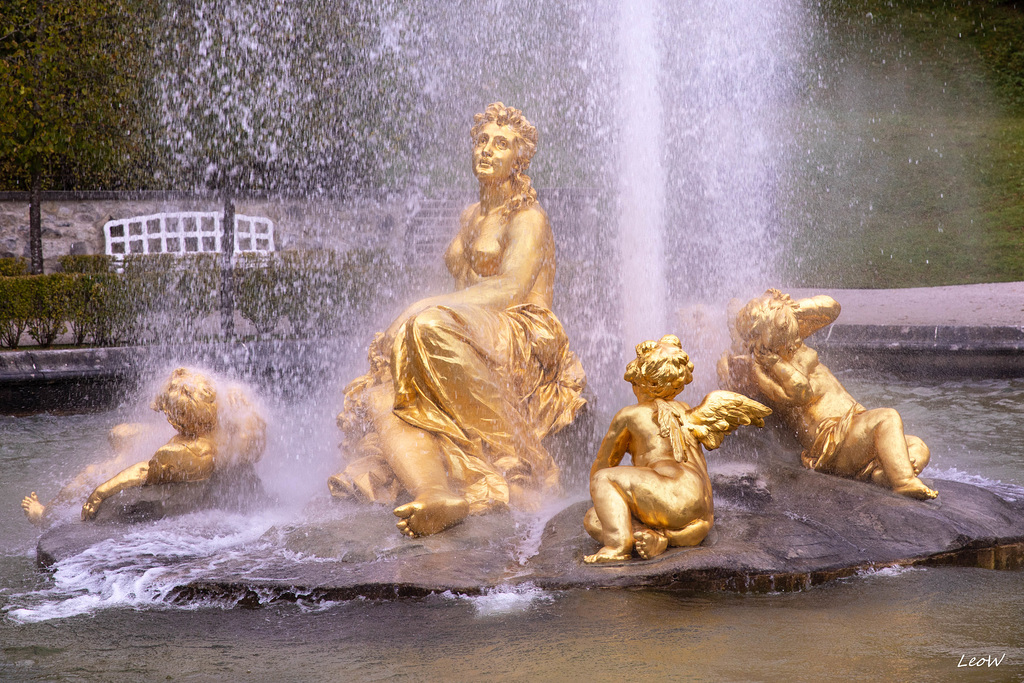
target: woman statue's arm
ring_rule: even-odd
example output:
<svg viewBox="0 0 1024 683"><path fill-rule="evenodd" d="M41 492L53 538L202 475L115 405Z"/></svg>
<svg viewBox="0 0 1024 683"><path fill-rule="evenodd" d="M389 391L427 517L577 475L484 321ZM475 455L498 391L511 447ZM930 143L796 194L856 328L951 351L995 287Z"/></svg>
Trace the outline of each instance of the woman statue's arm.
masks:
<svg viewBox="0 0 1024 683"><path fill-rule="evenodd" d="M547 219L541 210L532 208L521 212L511 221L508 229L507 240L499 273L453 292L423 299L408 307L391 325L385 333L386 338L393 339L402 324L422 311L435 306L456 306L465 305L501 309L525 301L544 265L554 259L554 245Z"/></svg>

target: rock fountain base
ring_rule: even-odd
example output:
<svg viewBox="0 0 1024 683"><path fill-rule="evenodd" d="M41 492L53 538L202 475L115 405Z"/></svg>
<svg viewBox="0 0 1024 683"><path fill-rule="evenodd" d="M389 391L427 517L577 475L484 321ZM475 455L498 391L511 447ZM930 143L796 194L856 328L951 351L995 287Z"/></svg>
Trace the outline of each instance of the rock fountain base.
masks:
<svg viewBox="0 0 1024 683"><path fill-rule="evenodd" d="M716 524L708 538L697 548L673 548L654 560L595 566L582 564L583 555L594 552L599 545L584 532L581 521L590 501L573 503L549 519L535 553L522 544L524 532L509 513L474 517L454 529L429 538L407 539L398 534L389 508L317 500L298 523L271 528L261 540L287 552L253 557L257 572L240 560L222 564L170 593L176 603L221 599L248 607L275 601L313 601L416 596L445 591L474 595L498 586L529 582L543 589L627 587L754 592L797 590L871 569L892 566L955 564L1000 569L1024 567L1024 501L1004 498L985 488L959 482L924 478L927 484L941 491L937 501L914 501L869 484L836 478L806 470L780 454L769 433L752 439L736 439L734 459L718 457L712 475L716 498ZM99 541L144 529L144 524L113 520L100 524L67 524L50 529L39 540L38 557L46 565L76 554Z"/></svg>

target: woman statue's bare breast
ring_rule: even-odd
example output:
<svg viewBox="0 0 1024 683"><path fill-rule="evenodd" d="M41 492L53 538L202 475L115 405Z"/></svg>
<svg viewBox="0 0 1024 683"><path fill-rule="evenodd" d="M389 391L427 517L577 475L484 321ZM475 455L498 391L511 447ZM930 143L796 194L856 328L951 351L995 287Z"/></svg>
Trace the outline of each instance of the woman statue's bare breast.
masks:
<svg viewBox="0 0 1024 683"><path fill-rule="evenodd" d="M470 245L466 253L470 268L480 277L490 277L499 274L504 252L504 246L498 234L485 234L478 236Z"/></svg>

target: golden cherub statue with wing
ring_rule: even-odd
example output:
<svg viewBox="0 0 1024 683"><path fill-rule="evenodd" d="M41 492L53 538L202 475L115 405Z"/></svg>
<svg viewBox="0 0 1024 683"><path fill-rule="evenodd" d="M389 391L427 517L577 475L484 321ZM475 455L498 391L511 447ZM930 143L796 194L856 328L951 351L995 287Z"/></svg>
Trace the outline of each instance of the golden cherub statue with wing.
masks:
<svg viewBox="0 0 1024 683"><path fill-rule="evenodd" d="M741 425L762 426L771 409L740 394L728 391L713 391L695 409L674 399L692 379L693 365L676 335L667 335L658 341L646 341L636 346L637 358L628 364L624 379L632 384L638 402L619 411L613 419L591 469L590 490L594 506L585 514L584 525L589 534L604 545L595 553L584 558L586 564L629 561L633 549L645 560L661 554L670 546L696 546L704 540L713 525L714 514L711 484L702 447L716 449L726 436ZM632 455L633 467L617 467L627 452Z"/></svg>

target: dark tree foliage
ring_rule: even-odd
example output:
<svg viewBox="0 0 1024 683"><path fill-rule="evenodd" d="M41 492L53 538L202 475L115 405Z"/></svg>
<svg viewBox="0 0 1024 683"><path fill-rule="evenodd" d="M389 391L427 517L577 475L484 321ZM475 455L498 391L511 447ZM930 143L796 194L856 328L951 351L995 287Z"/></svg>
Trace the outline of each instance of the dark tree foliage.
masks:
<svg viewBox="0 0 1024 683"><path fill-rule="evenodd" d="M411 88L403 75L402 60L384 41L382 27L389 22L388 13L373 4L312 0L300 4L209 0L202 2L179 0L167 3L156 33L162 149L168 159L169 184L179 189L208 189L231 194L250 190L309 194L324 191L343 194L353 189L386 186L405 171L403 150L410 122L408 98Z"/></svg>
<svg viewBox="0 0 1024 683"><path fill-rule="evenodd" d="M41 189L93 187L133 187L144 181L146 158L151 152L145 130L148 80L145 70L150 51L143 26L152 9L147 0L6 0L0 19L0 174L2 189L29 190L32 197L30 213L30 244L32 272L42 272L42 256L39 202Z"/></svg>

